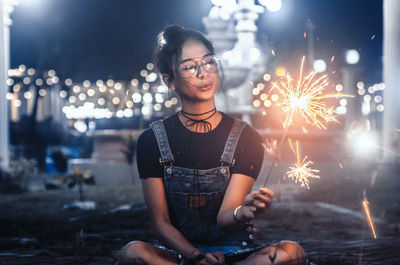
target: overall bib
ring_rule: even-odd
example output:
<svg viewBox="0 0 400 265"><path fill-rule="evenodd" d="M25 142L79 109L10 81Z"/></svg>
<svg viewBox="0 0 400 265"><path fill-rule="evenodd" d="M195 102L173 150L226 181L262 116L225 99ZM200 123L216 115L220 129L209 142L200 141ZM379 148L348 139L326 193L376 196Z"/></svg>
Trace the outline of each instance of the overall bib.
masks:
<svg viewBox="0 0 400 265"><path fill-rule="evenodd" d="M168 140L162 120L154 122L150 125L153 131L157 141L161 156L160 161L164 167L164 175L163 180L169 209L169 213L172 224L196 247L205 252L212 252L219 251L223 252L228 256L250 253L261 246L253 243L253 227L250 223L243 224L231 231L222 231L218 226L216 221L218 212L221 206L224 195L230 180L230 168L234 163L234 153L240 136L247 123L237 120L235 120L226 142L223 153L220 160L221 166L209 169L192 169L180 167L174 165L174 157L169 146ZM158 247L166 248L158 244Z"/></svg>

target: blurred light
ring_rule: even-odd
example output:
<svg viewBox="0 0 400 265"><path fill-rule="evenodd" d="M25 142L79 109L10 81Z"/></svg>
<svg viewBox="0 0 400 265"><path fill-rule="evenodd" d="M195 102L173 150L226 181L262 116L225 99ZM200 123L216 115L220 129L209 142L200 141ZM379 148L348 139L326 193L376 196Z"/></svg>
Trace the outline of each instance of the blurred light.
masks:
<svg viewBox="0 0 400 265"><path fill-rule="evenodd" d="M166 100L164 104L166 108L170 108L172 106L172 102L170 100Z"/></svg>
<svg viewBox="0 0 400 265"><path fill-rule="evenodd" d="M321 73L325 71L326 69L326 64L324 60L320 59L316 60L315 60L313 64L313 68L317 73Z"/></svg>
<svg viewBox="0 0 400 265"><path fill-rule="evenodd" d="M91 88L87 90L87 95L91 97L95 95L95 93L96 93L94 89Z"/></svg>
<svg viewBox="0 0 400 265"><path fill-rule="evenodd" d="M18 71L24 72L26 70L26 66L22 64L20 65L19 65L18 69L20 70Z"/></svg>
<svg viewBox="0 0 400 265"><path fill-rule="evenodd" d="M340 115L344 115L347 111L347 108L344 106L338 106L336 109L336 113Z"/></svg>
<svg viewBox="0 0 400 265"><path fill-rule="evenodd" d="M146 76L146 81L148 82L152 82L156 81L156 80L158 76L155 72L151 72L150 74Z"/></svg>
<svg viewBox="0 0 400 265"><path fill-rule="evenodd" d="M151 93L145 93L143 96L143 101L146 103L151 103L153 99L153 97Z"/></svg>
<svg viewBox="0 0 400 265"><path fill-rule="evenodd" d="M143 83L142 85L142 89L145 90L149 90L150 86L148 83Z"/></svg>
<svg viewBox="0 0 400 265"><path fill-rule="evenodd" d="M259 95L260 91L258 88L253 88L252 90L252 94L255 95Z"/></svg>
<svg viewBox="0 0 400 265"><path fill-rule="evenodd" d="M146 115L150 115L152 110L152 105L144 105L141 110L142 114L146 116Z"/></svg>
<svg viewBox="0 0 400 265"><path fill-rule="evenodd" d="M164 100L163 95L158 93L156 93L155 96L155 101L158 103L162 103Z"/></svg>
<svg viewBox="0 0 400 265"><path fill-rule="evenodd" d="M137 92L136 92L132 94L132 99L134 103L140 103L142 98L141 94Z"/></svg>
<svg viewBox="0 0 400 265"><path fill-rule="evenodd" d="M363 131L349 138L353 151L355 154L361 157L367 157L365 156L375 157L375 153L377 150L377 140L375 136L370 132L366 131Z"/></svg>
<svg viewBox="0 0 400 265"><path fill-rule="evenodd" d="M264 106L266 107L270 107L272 104L273 103L269 100L265 100L264 102Z"/></svg>
<svg viewBox="0 0 400 265"><path fill-rule="evenodd" d="M385 89L385 85L386 84L382 83L380 85L380 90L384 90Z"/></svg>
<svg viewBox="0 0 400 265"><path fill-rule="evenodd" d="M280 0L259 0L260 4L264 5L266 7L268 11L272 12L276 12L280 10L282 6L282 1Z"/></svg>
<svg viewBox="0 0 400 265"><path fill-rule="evenodd" d="M99 98L97 101L98 104L100 105L104 105L105 103L105 99L103 98Z"/></svg>
<svg viewBox="0 0 400 265"><path fill-rule="evenodd" d="M362 96L363 95L366 93L365 89L361 88L359 89L358 90L358 94Z"/></svg>
<svg viewBox="0 0 400 265"><path fill-rule="evenodd" d="M120 90L122 88L122 84L120 82L116 82L114 85L115 90Z"/></svg>
<svg viewBox="0 0 400 265"><path fill-rule="evenodd" d="M14 101L14 106L18 108L22 105L22 104L21 100L18 99Z"/></svg>
<svg viewBox="0 0 400 265"><path fill-rule="evenodd" d="M53 84L57 84L59 81L59 77L55 76L54 75L51 79Z"/></svg>
<svg viewBox="0 0 400 265"><path fill-rule="evenodd" d="M365 100L363 101L370 102L371 100L371 96L367 94L368 95L365 95L363 99Z"/></svg>
<svg viewBox="0 0 400 265"><path fill-rule="evenodd" d="M154 64L152 63L148 63L146 66L147 69L151 71L152 70L154 69Z"/></svg>
<svg viewBox="0 0 400 265"><path fill-rule="evenodd" d="M129 108L128 108L123 111L123 115L128 118L133 116L133 110Z"/></svg>
<svg viewBox="0 0 400 265"><path fill-rule="evenodd" d="M263 79L266 81L270 81L271 79L271 75L269 74L264 74Z"/></svg>
<svg viewBox="0 0 400 265"><path fill-rule="evenodd" d="M85 122L81 121L77 121L74 123L74 127L78 132L83 133L85 133L87 130L87 126Z"/></svg>
<svg viewBox="0 0 400 265"><path fill-rule="evenodd" d="M368 91L371 95L372 94L376 91L375 90L374 86L370 86L368 89Z"/></svg>
<svg viewBox="0 0 400 265"><path fill-rule="evenodd" d="M89 80L84 80L83 82L83 86L86 88L90 87L91 83Z"/></svg>
<svg viewBox="0 0 400 265"><path fill-rule="evenodd" d="M173 105L179 104L178 103L178 98L174 97L173 96L170 100Z"/></svg>
<svg viewBox="0 0 400 265"><path fill-rule="evenodd" d="M363 101L362 103L361 110L362 108L362 112L364 115L368 115L370 113L371 109L371 107L369 101L367 102L368 101Z"/></svg>
<svg viewBox="0 0 400 265"><path fill-rule="evenodd" d="M35 84L38 86L42 86L43 84L43 80L39 78L37 80L36 78Z"/></svg>
<svg viewBox="0 0 400 265"><path fill-rule="evenodd" d="M61 98L66 98L67 94L67 91L63 90L62 89L59 93L59 94Z"/></svg>
<svg viewBox="0 0 400 265"><path fill-rule="evenodd" d="M277 68L276 73L277 76L285 76L286 74L286 70L283 68Z"/></svg>
<svg viewBox="0 0 400 265"><path fill-rule="evenodd" d="M55 70L49 70L48 72L48 76L51 77L55 76L56 73Z"/></svg>
<svg viewBox="0 0 400 265"><path fill-rule="evenodd" d="M378 106L377 104L376 110L379 112L383 112L384 110L384 105L380 104Z"/></svg>
<svg viewBox="0 0 400 265"><path fill-rule="evenodd" d="M65 85L70 86L72 85L72 79L67 78L65 81Z"/></svg>
<svg viewBox="0 0 400 265"><path fill-rule="evenodd" d="M131 81L131 85L134 86L138 86L139 82L138 79L132 79Z"/></svg>
<svg viewBox="0 0 400 265"><path fill-rule="evenodd" d="M160 93L166 93L167 91L167 87L163 85L161 85L157 87L157 91Z"/></svg>
<svg viewBox="0 0 400 265"><path fill-rule="evenodd" d="M6 94L6 99L8 100L12 100L13 98L13 94L9 92L7 93Z"/></svg>
<svg viewBox="0 0 400 265"><path fill-rule="evenodd" d="M160 111L162 109L162 105L158 103L154 105L154 110L156 111Z"/></svg>
<svg viewBox="0 0 400 265"><path fill-rule="evenodd" d="M119 97L113 97L112 102L115 106L116 105L120 104L121 101Z"/></svg>
<svg viewBox="0 0 400 265"><path fill-rule="evenodd" d="M76 101L76 97L72 95L72 96L69 97L69 102L71 103L75 103Z"/></svg>
<svg viewBox="0 0 400 265"><path fill-rule="evenodd" d="M264 101L268 98L268 95L266 93L262 93L260 96L260 99Z"/></svg>
<svg viewBox="0 0 400 265"><path fill-rule="evenodd" d="M382 101L382 96L378 95L377 94L374 98L374 101L377 103L381 103Z"/></svg>
<svg viewBox="0 0 400 265"><path fill-rule="evenodd" d="M31 76L35 74L35 69L31 68L30 67L27 71L28 75L29 75Z"/></svg>
<svg viewBox="0 0 400 265"><path fill-rule="evenodd" d="M79 93L81 89L78 85L75 85L75 87L74 85L72 89L74 93Z"/></svg>
<svg viewBox="0 0 400 265"><path fill-rule="evenodd" d="M109 119L112 118L113 114L111 111L107 110L105 114L105 118Z"/></svg>
<svg viewBox="0 0 400 265"><path fill-rule="evenodd" d="M13 87L13 91L15 92L19 92L21 88L21 85L19 84L15 84Z"/></svg>
<svg viewBox="0 0 400 265"><path fill-rule="evenodd" d="M103 86L104 84L103 80L100 79L96 81L96 85L99 87Z"/></svg>
<svg viewBox="0 0 400 265"><path fill-rule="evenodd" d="M261 103L261 101L259 100L254 100L253 102L253 106L257 108L258 107L260 107Z"/></svg>
<svg viewBox="0 0 400 265"><path fill-rule="evenodd" d="M259 50L260 49L258 49L254 47L250 49L250 61L255 62L259 59L261 54Z"/></svg>
<svg viewBox="0 0 400 265"><path fill-rule="evenodd" d="M8 76L14 76L14 71L15 73L14 69L9 69L8 72Z"/></svg>
<svg viewBox="0 0 400 265"><path fill-rule="evenodd" d="M148 73L147 70L144 69L140 71L140 76L145 77L149 74Z"/></svg>
<svg viewBox="0 0 400 265"><path fill-rule="evenodd" d="M341 106L346 106L347 104L347 99L343 99L345 98L341 99L340 100L339 102Z"/></svg>
<svg viewBox="0 0 400 265"><path fill-rule="evenodd" d="M263 90L265 87L266 86L262 83L258 83L256 87L260 90Z"/></svg>
<svg viewBox="0 0 400 265"><path fill-rule="evenodd" d="M134 104L132 101L128 100L125 104L127 108L131 108L135 105Z"/></svg>
<svg viewBox="0 0 400 265"><path fill-rule="evenodd" d="M358 51L354 49L353 49L346 51L346 62L349 64L357 64L359 62L360 56Z"/></svg>
<svg viewBox="0 0 400 265"><path fill-rule="evenodd" d="M342 84L337 84L335 87L336 91L340 92L343 91L344 88Z"/></svg>
<svg viewBox="0 0 400 265"><path fill-rule="evenodd" d="M39 92L38 92L40 96L44 97L46 94L46 90L42 88L43 89L39 89Z"/></svg>
<svg viewBox="0 0 400 265"><path fill-rule="evenodd" d="M365 85L364 82L360 81L358 82L357 83L357 88L361 89L364 88Z"/></svg>
<svg viewBox="0 0 400 265"><path fill-rule="evenodd" d="M23 82L25 85L29 85L31 82L31 81L30 77L25 77L24 79L23 77Z"/></svg>
<svg viewBox="0 0 400 265"><path fill-rule="evenodd" d="M103 85L99 87L99 92L103 93L107 91L107 87Z"/></svg>
<svg viewBox="0 0 400 265"><path fill-rule="evenodd" d="M24 92L24 98L26 99L30 99L32 97L32 93L33 92L28 91Z"/></svg>
<svg viewBox="0 0 400 265"><path fill-rule="evenodd" d="M108 79L106 82L106 85L110 87L112 87L114 85L114 81L112 79Z"/></svg>
<svg viewBox="0 0 400 265"><path fill-rule="evenodd" d="M273 94L271 97L271 99L273 102L277 102L279 98L277 94Z"/></svg>
<svg viewBox="0 0 400 265"><path fill-rule="evenodd" d="M116 117L119 118L123 118L124 116L124 111L120 109L120 111L119 109L116 113Z"/></svg>
<svg viewBox="0 0 400 265"><path fill-rule="evenodd" d="M12 86L14 84L14 80L10 78L8 79L7 80L7 84L8 86Z"/></svg>
<svg viewBox="0 0 400 265"><path fill-rule="evenodd" d="M47 78L46 80L46 84L49 86L51 86L53 84L52 79L53 78Z"/></svg>
<svg viewBox="0 0 400 265"><path fill-rule="evenodd" d="M80 93L79 96L79 100L84 101L87 97L85 93Z"/></svg>

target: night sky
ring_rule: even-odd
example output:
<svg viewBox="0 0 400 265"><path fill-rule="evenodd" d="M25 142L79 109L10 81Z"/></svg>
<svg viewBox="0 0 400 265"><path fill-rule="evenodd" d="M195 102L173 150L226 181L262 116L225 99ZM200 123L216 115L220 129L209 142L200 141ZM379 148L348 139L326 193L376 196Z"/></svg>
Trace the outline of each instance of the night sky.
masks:
<svg viewBox="0 0 400 265"><path fill-rule="evenodd" d="M146 1L132 0L22 0L11 16L13 23L11 30L11 67L16 67L21 64L41 70L54 69L61 78L69 77L76 81L104 79L128 80L139 75L139 71L151 60L152 52L156 44L156 35L168 24L175 23L205 31L201 18L207 15L212 4L207 0L163 0ZM306 42L304 38L305 24L308 19L312 20L316 27L314 34L315 40L314 59L321 58L328 62L335 55L335 61L329 64L328 70L338 70L343 64L345 50L350 48L359 49L361 58L359 64L366 82L382 82L382 76L382 0L283 0L283 8L277 13L264 12L256 23L259 27L258 40L262 48L269 47L268 54L272 48L277 56L271 58L270 65L289 65L300 61L300 56L307 51Z"/></svg>

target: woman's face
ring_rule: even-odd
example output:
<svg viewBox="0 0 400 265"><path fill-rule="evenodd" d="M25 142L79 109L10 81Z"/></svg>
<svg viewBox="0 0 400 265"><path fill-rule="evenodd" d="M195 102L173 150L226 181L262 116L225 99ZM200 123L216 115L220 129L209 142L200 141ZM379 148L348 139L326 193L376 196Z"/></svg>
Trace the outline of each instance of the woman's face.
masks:
<svg viewBox="0 0 400 265"><path fill-rule="evenodd" d="M213 97L218 87L218 69L215 58L205 46L201 42L194 40L188 40L183 44L181 55L178 60L178 64L175 68L175 74L176 78L173 82L173 86L179 94L182 100L199 101L206 101L213 100Z"/></svg>

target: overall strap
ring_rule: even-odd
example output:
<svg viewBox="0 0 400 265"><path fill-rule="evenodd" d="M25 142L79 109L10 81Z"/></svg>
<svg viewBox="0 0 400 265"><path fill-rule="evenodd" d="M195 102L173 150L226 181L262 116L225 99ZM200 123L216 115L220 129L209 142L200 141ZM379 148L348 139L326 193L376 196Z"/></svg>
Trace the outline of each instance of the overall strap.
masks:
<svg viewBox="0 0 400 265"><path fill-rule="evenodd" d="M164 165L173 163L174 161L173 155L170 148L167 136L162 120L158 120L151 123L150 126L152 129L156 138L161 156L162 161L159 161Z"/></svg>
<svg viewBox="0 0 400 265"><path fill-rule="evenodd" d="M246 124L245 122L238 120L235 119L231 130L226 143L225 146L224 151L221 157L221 163L227 165L232 166L234 163L234 155L237 144L240 136Z"/></svg>

